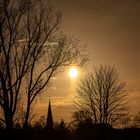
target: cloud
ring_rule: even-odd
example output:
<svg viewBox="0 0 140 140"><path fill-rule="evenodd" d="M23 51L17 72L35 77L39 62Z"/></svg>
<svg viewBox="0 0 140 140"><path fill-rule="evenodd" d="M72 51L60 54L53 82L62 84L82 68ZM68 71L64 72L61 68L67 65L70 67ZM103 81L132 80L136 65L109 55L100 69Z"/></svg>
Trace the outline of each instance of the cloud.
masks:
<svg viewBox="0 0 140 140"><path fill-rule="evenodd" d="M140 80L140 74L137 74L133 75L133 78L138 79Z"/></svg>
<svg viewBox="0 0 140 140"><path fill-rule="evenodd" d="M56 80L56 77L52 77L51 80Z"/></svg>
<svg viewBox="0 0 140 140"><path fill-rule="evenodd" d="M50 97L51 104L54 108L58 106L61 107L59 106L63 107L61 106L66 106L73 105L73 96L69 95L71 96L64 97L60 97L54 96L56 97ZM35 103L37 103L37 106L42 107L47 107L48 105L49 99L47 96L47 98L43 100L39 100Z"/></svg>

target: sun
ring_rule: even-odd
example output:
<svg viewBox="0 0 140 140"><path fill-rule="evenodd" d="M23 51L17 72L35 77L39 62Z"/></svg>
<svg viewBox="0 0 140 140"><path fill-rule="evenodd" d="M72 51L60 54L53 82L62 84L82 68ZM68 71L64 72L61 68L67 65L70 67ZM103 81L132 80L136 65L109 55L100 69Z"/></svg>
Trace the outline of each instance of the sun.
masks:
<svg viewBox="0 0 140 140"><path fill-rule="evenodd" d="M72 78L76 78L78 74L78 70L75 68L71 68L69 71L69 76Z"/></svg>

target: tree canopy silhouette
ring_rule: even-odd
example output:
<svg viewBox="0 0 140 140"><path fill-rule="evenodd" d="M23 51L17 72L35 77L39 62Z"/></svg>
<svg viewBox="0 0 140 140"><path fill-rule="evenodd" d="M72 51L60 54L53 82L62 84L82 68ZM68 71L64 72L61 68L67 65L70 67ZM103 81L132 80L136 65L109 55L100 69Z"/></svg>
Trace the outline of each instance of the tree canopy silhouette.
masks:
<svg viewBox="0 0 140 140"><path fill-rule="evenodd" d="M119 76L115 68L107 65L104 66L102 65L98 67L95 67L93 73L90 73L86 75L83 79L81 79L80 83L76 91L75 96L75 103L78 107L78 111L76 112L80 112L74 114L78 114L82 112L82 114L88 114L88 118L90 116L91 120L92 118L93 123L111 124L112 125L119 124L125 120L128 114L126 105L127 101L126 100L127 94L124 90L124 83L119 81ZM80 115L77 116L79 117L73 116L78 120Z"/></svg>

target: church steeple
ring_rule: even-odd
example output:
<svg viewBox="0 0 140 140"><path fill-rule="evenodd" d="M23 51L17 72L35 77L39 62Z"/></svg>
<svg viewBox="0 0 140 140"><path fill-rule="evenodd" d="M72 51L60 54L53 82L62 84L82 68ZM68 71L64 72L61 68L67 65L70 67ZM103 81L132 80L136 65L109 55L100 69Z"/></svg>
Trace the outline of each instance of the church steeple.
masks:
<svg viewBox="0 0 140 140"><path fill-rule="evenodd" d="M48 113L47 117L46 126L46 127L48 130L52 130L53 128L53 119L51 107L50 98L49 100Z"/></svg>

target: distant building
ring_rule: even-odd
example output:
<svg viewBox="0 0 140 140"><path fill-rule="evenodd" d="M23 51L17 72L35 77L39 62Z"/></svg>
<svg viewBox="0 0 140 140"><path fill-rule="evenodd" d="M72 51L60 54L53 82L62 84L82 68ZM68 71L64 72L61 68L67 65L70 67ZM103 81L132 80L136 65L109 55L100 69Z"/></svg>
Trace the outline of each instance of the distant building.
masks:
<svg viewBox="0 0 140 140"><path fill-rule="evenodd" d="M50 100L49 100L48 113L46 123L46 129L48 130L52 130L53 128L53 118L52 113Z"/></svg>

